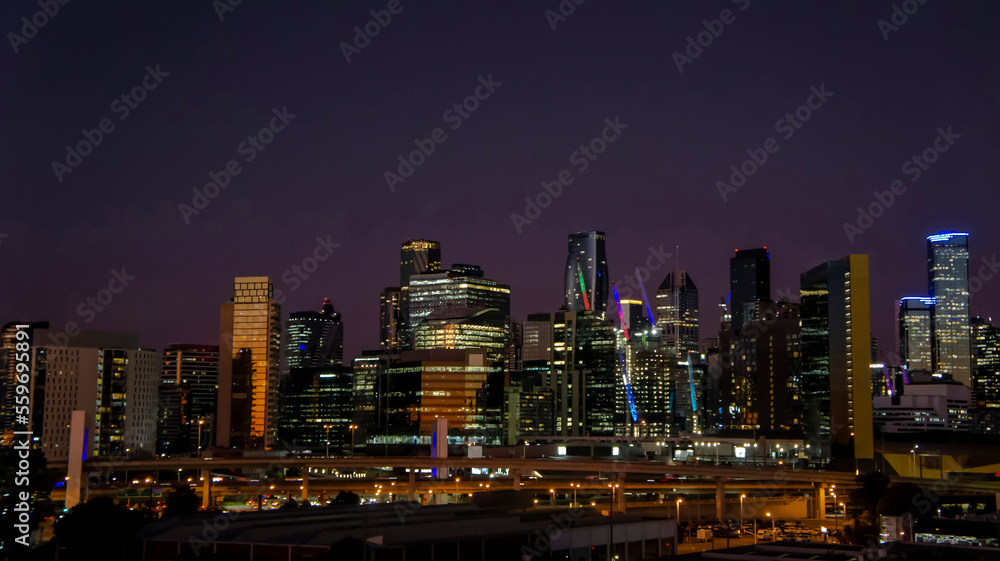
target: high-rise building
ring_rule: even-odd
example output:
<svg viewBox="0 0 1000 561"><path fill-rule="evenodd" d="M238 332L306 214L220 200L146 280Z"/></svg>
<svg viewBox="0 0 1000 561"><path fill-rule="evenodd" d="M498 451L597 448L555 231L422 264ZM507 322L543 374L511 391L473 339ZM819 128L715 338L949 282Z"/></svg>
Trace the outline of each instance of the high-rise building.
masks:
<svg viewBox="0 0 1000 561"><path fill-rule="evenodd" d="M65 461L68 457L73 411L83 411L85 420L84 435L85 456L152 456L156 446L157 384L160 367L160 353L139 348L137 334L90 331L83 331L72 339L72 347L41 344L34 348L32 378L45 384L45 397L43 403L35 403L34 407L42 411L42 424L39 438L42 450L49 461ZM48 329L36 329L35 336L38 342L48 342Z"/></svg>
<svg viewBox="0 0 1000 561"><path fill-rule="evenodd" d="M853 254L840 260L826 262L800 275L801 307L802 389L806 402L806 427L808 436L824 441L830 439L834 456L867 459L873 458L872 399L870 361L871 350L868 255Z"/></svg>
<svg viewBox="0 0 1000 561"><path fill-rule="evenodd" d="M974 338L974 355L973 388L976 410L977 426L980 433L996 433L1000 424L1000 328L991 324L989 320L977 316L971 319Z"/></svg>
<svg viewBox="0 0 1000 561"><path fill-rule="evenodd" d="M505 404L503 421L504 435L504 445L515 445L521 440L537 437L554 435L555 427L555 418L554 411L555 395L552 388L538 386L538 378L534 373L522 372L510 372L510 385L504 389L504 400Z"/></svg>
<svg viewBox="0 0 1000 561"><path fill-rule="evenodd" d="M624 360L619 363L626 365L634 402L638 413L638 422L631 427L623 426L620 433L632 436L647 437L670 437L674 423L670 406L672 397L670 362L674 362L674 357L663 350L659 332L653 332L646 336L641 334L635 335L626 344L619 339L620 349L625 351ZM617 400L623 404L627 396L619 396ZM619 415L619 419L626 420L626 415Z"/></svg>
<svg viewBox="0 0 1000 561"><path fill-rule="evenodd" d="M407 339L412 345L414 331L421 321L434 311L450 308L495 308L507 319L510 315L510 285L485 278L482 270L477 266L456 264L450 270L424 274L412 275L407 292L408 304L407 320L409 332Z"/></svg>
<svg viewBox="0 0 1000 561"><path fill-rule="evenodd" d="M605 233L597 230L569 234L567 256L564 281L565 307L568 312L577 312L589 310L604 314L606 310L609 294L609 282L605 248Z"/></svg>
<svg viewBox="0 0 1000 561"><path fill-rule="evenodd" d="M279 356L281 332L280 305L273 299L273 285L269 277L235 277L232 302L221 304L219 380L216 439L217 445L224 448L253 449L271 448L277 437L279 397Z"/></svg>
<svg viewBox="0 0 1000 561"><path fill-rule="evenodd" d="M159 405L157 421L157 453L167 455L191 452L211 445L217 400L219 367L219 347L213 345L173 344L163 351L159 390Z"/></svg>
<svg viewBox="0 0 1000 561"><path fill-rule="evenodd" d="M902 297L898 305L898 322L899 350L903 366L908 370L920 370L930 372L935 371L933 339L933 322L935 299L928 297Z"/></svg>
<svg viewBox="0 0 1000 561"><path fill-rule="evenodd" d="M340 313L335 311L329 299L325 299L319 311L306 311L291 313L287 322L285 354L289 371L298 368L317 368L343 365L343 326Z"/></svg>
<svg viewBox="0 0 1000 561"><path fill-rule="evenodd" d="M933 334L937 372L951 374L953 379L967 386L971 384L972 372L970 312L969 305L968 243L969 233L942 232L927 237L929 295L935 299Z"/></svg>
<svg viewBox="0 0 1000 561"><path fill-rule="evenodd" d="M667 274L656 293L656 326L662 334L662 343L666 351L678 357L686 357L688 352L697 352L699 348L699 315L698 290L687 271L675 270Z"/></svg>
<svg viewBox="0 0 1000 561"><path fill-rule="evenodd" d="M745 323L744 313L744 303L762 300L770 300L770 267L769 256L765 247L745 250L737 250L730 260L730 294L729 303L732 329L738 332Z"/></svg>
<svg viewBox="0 0 1000 561"><path fill-rule="evenodd" d="M5 443L13 438L13 431L29 430L32 425L30 420L26 423L18 422L18 413L16 388L18 381L17 363L22 362L30 365L30 357L25 350L18 350L18 343L21 343L20 349L31 349L34 344L34 329L48 329L48 322L11 322L0 328L0 409L0 436ZM41 394L30 398L31 403L39 403L45 397ZM18 340L17 335L20 330L27 334L27 339ZM29 380L28 387L32 389L34 380ZM39 392L44 387L40 385ZM18 360L19 356L25 360Z"/></svg>
<svg viewBox="0 0 1000 561"><path fill-rule="evenodd" d="M539 386L552 388L555 393L555 412L556 436L613 436L622 425L626 405L617 399L620 394L619 359L616 347L615 324L596 312L558 312L550 314L530 314L523 326L522 360L526 371L539 375Z"/></svg>
<svg viewBox="0 0 1000 561"><path fill-rule="evenodd" d="M281 411L279 422L279 439L292 449L317 451L326 450L327 446L338 448L346 447L356 435L352 429L354 393L353 369L349 367L329 366L291 368L287 377L282 380Z"/></svg>
<svg viewBox="0 0 1000 561"><path fill-rule="evenodd" d="M380 293L380 329L379 340L380 348L384 350L401 350L405 337L405 327L402 314L402 295L400 287L387 287Z"/></svg>
<svg viewBox="0 0 1000 561"><path fill-rule="evenodd" d="M408 239L401 245L400 262L400 287L408 286L411 275L429 273L440 270L441 264L441 247L439 242L421 239L416 240Z"/></svg>
<svg viewBox="0 0 1000 561"><path fill-rule="evenodd" d="M496 366L505 365L509 332L509 318L494 308L454 308L450 307L436 310L427 315L415 328L414 343L414 350L447 349L486 349L488 362Z"/></svg>

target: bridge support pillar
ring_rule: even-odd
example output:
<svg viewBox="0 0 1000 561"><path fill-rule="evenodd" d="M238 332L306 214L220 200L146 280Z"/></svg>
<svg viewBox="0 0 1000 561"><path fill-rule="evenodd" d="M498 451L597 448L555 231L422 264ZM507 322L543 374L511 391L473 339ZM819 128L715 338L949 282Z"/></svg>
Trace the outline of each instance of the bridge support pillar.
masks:
<svg viewBox="0 0 1000 561"><path fill-rule="evenodd" d="M618 486L615 494L619 504L619 511L623 514L625 514L627 509L626 502L626 482L627 478L625 472L619 472L617 475Z"/></svg>
<svg viewBox="0 0 1000 561"><path fill-rule="evenodd" d="M211 480L212 482L211 470L207 469L201 470L202 486L202 506L206 509L212 508L211 491Z"/></svg>
<svg viewBox="0 0 1000 561"><path fill-rule="evenodd" d="M308 501L309 489L309 469L307 465L302 468L302 474L301 503L304 504Z"/></svg>
<svg viewBox="0 0 1000 561"><path fill-rule="evenodd" d="M513 486L514 490L520 490L521 486L521 469L513 469L512 472Z"/></svg>
<svg viewBox="0 0 1000 561"><path fill-rule="evenodd" d="M814 501L815 507L815 517L821 520L825 518L826 509L825 504L825 498L827 486L823 482L815 485L816 489L815 495L817 499Z"/></svg>
<svg viewBox="0 0 1000 561"><path fill-rule="evenodd" d="M415 496L415 471L412 467L410 470L409 468L408 487L408 500L413 503Z"/></svg>
<svg viewBox="0 0 1000 561"><path fill-rule="evenodd" d="M723 519L725 514L725 484L724 479L720 476L715 477L716 485L716 519Z"/></svg>

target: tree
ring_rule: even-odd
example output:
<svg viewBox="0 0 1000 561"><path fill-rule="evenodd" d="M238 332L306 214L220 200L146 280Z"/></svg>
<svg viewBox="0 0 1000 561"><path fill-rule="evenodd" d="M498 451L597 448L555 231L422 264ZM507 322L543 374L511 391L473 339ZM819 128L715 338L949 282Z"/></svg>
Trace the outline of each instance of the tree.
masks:
<svg viewBox="0 0 1000 561"><path fill-rule="evenodd" d="M163 514L163 518L166 519L197 513L201 505L201 500L195 493L191 486L178 489L170 493L166 499L166 505Z"/></svg>
<svg viewBox="0 0 1000 561"><path fill-rule="evenodd" d="M352 506L360 505L361 501L360 496L350 491L340 491L331 504L342 505L354 505Z"/></svg>
<svg viewBox="0 0 1000 561"><path fill-rule="evenodd" d="M109 560L121 560L134 558L135 554L130 547L135 545L130 538L144 525L156 519L150 511L133 511L115 503L111 497L101 496L90 500L75 507L55 525L55 538L61 548L66 548L65 555L60 553L60 560L91 559L94 552L102 552L101 558Z"/></svg>

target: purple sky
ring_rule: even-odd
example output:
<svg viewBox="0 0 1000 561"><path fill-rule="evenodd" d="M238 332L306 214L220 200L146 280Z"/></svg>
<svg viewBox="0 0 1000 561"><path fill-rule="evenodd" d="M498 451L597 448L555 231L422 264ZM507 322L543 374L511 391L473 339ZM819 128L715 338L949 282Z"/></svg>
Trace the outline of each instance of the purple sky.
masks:
<svg viewBox="0 0 1000 561"><path fill-rule="evenodd" d="M559 307L567 233L587 229L605 230L611 277L621 279L655 247L681 248L681 262L700 288L703 338L718 328L717 301L728 288L728 260L734 249L767 246L772 258L772 287L797 293L800 272L852 252L871 254L872 326L884 349L892 344L894 300L927 293L925 235L950 227L970 232L973 277L984 259L1000 254L997 151L1000 146L1000 4L927 1L885 40L877 20L891 21L893 3L853 1L831 7L757 0L709 2L585 2L552 29L544 11L560 9L557 2L402 2L402 10L348 63L340 47L389 3L243 3L220 18L209 1L162 3L159 13L141 4L106 6L70 2L23 43L8 35L3 49L0 235L3 281L0 285L0 320L49 320L57 330L71 320L93 329L138 331L145 346L217 342L219 304L230 299L233 276L269 275L288 296L282 313L317 308L329 296L346 321L346 357L377 345L379 291L398 282L398 244L410 236L440 240L444 263L474 263L511 286L515 317ZM843 226L899 178L907 190L852 245ZM716 184L772 136L780 147L725 203ZM391 192L383 174L440 126L448 138ZM574 181L519 234L510 218L564 169ZM232 159L241 167L226 187L186 224L179 209ZM57 178L52 166L104 119L115 128L73 170ZM609 117L629 125L584 172L571 159L574 150L601 134ZM961 136L914 183L900 166L933 145L941 126ZM295 291L281 277L314 252L317 236L341 244ZM238 147L285 106L294 117L251 162ZM804 103L820 84L833 94L786 141L775 123ZM674 55L726 9L731 10L719 36L679 72ZM501 83L454 131L444 112L477 90L479 76ZM122 267L135 278L99 313L78 314L78 305L99 293ZM973 314L1000 316L1000 272L973 295ZM0 5L2 30L19 34L25 18L40 10L36 2L16 1ZM148 65L168 74L126 116L119 96L142 84ZM668 269L667 264L646 285L652 293Z"/></svg>

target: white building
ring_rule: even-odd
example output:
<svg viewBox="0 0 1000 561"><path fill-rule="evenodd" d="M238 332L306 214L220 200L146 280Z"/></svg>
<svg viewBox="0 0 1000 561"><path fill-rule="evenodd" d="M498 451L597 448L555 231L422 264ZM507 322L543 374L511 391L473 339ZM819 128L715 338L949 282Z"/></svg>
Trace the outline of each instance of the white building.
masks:
<svg viewBox="0 0 1000 561"><path fill-rule="evenodd" d="M902 395L890 396L876 396L873 401L874 420L876 428L886 433L922 432L935 430L942 431L959 431L966 432L972 429L972 418L970 414L971 400L971 389L956 381L938 381L928 383L912 382L904 386Z"/></svg>
<svg viewBox="0 0 1000 561"><path fill-rule="evenodd" d="M32 406L42 408L42 426L33 428L48 461L63 461L68 458L72 412L79 410L85 413L85 457L153 454L155 450L157 399L160 358L156 351L138 349L138 336L134 334L83 331L65 346L36 346L32 364L32 381L38 390L41 384L44 390L33 393L43 401ZM35 341L50 341L45 330L37 330Z"/></svg>

